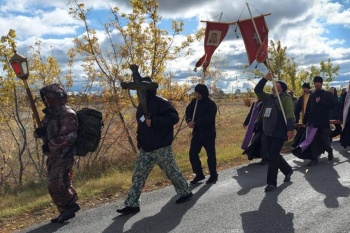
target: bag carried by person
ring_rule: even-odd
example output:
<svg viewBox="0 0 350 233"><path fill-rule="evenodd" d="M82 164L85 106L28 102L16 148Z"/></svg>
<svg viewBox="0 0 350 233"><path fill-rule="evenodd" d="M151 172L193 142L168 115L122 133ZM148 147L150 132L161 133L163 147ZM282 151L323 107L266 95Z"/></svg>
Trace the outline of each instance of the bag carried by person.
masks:
<svg viewBox="0 0 350 233"><path fill-rule="evenodd" d="M94 108L82 108L76 112L77 114L79 127L78 128L76 143L76 156L86 156L90 152L95 152L98 147L99 143L101 139L101 134L103 126L102 113Z"/></svg>

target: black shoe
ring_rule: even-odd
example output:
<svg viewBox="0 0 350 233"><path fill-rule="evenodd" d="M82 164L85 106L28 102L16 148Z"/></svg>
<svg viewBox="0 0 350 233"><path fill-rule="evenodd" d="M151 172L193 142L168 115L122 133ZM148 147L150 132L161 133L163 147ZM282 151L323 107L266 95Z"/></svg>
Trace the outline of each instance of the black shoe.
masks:
<svg viewBox="0 0 350 233"><path fill-rule="evenodd" d="M75 203L73 204L68 208L72 211L77 212L81 209L80 208L79 204Z"/></svg>
<svg viewBox="0 0 350 233"><path fill-rule="evenodd" d="M333 153L333 149L332 151L328 153L328 159L329 161L333 160L334 156Z"/></svg>
<svg viewBox="0 0 350 233"><path fill-rule="evenodd" d="M56 222L61 223L62 223L70 219L75 217L76 216L75 213L80 210L80 206L76 203L74 203L66 210L61 213L57 219L58 220ZM55 221L56 219L51 219L51 222L55 222Z"/></svg>
<svg viewBox="0 0 350 233"><path fill-rule="evenodd" d="M192 198L193 194L194 193L190 192L191 193L185 196L183 196L176 200L176 204L179 204L184 203L188 201Z"/></svg>
<svg viewBox="0 0 350 233"><path fill-rule="evenodd" d="M57 218L57 223L62 223L70 219L75 217L76 216L74 211L70 210L65 210L65 212L64 210L58 219Z"/></svg>
<svg viewBox="0 0 350 233"><path fill-rule="evenodd" d="M295 148L290 152L297 157L301 157L300 156L302 152L301 147L299 146Z"/></svg>
<svg viewBox="0 0 350 233"><path fill-rule="evenodd" d="M192 184L196 184L200 181L205 179L205 178L204 174L198 174L200 175L196 175L194 179L191 181L189 182Z"/></svg>
<svg viewBox="0 0 350 233"><path fill-rule="evenodd" d="M263 159L258 163L261 165L265 165L269 164L269 161L265 159Z"/></svg>
<svg viewBox="0 0 350 233"><path fill-rule="evenodd" d="M293 170L292 170L287 174L285 176L284 182L289 182L291 179L291 175L293 174Z"/></svg>
<svg viewBox="0 0 350 233"><path fill-rule="evenodd" d="M117 212L123 214L134 214L140 212L140 207L131 207L127 206L121 209L117 209Z"/></svg>
<svg viewBox="0 0 350 233"><path fill-rule="evenodd" d="M265 192L267 192L274 191L277 187L278 186L272 185L267 185L265 188Z"/></svg>
<svg viewBox="0 0 350 233"><path fill-rule="evenodd" d="M317 164L318 162L318 160L310 160L312 161L308 163L307 166L313 166Z"/></svg>
<svg viewBox="0 0 350 233"><path fill-rule="evenodd" d="M55 218L53 218L51 219L51 223L57 223L59 218L61 217L62 213L61 213Z"/></svg>
<svg viewBox="0 0 350 233"><path fill-rule="evenodd" d="M214 175L216 176L210 176L208 180L207 179L206 184L216 183L218 179L218 175Z"/></svg>

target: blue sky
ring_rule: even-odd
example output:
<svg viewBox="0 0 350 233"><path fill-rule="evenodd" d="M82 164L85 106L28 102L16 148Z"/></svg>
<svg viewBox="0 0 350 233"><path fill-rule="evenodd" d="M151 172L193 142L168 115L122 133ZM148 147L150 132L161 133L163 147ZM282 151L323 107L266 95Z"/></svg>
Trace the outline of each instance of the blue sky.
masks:
<svg viewBox="0 0 350 233"><path fill-rule="evenodd" d="M327 61L329 57L334 65L340 65L340 73L333 85L345 85L350 78L350 0L340 0L336 1L326 0L254 0L248 2L254 15L272 13L266 18L269 29L269 38L276 42L280 40L283 46L287 46L287 56L294 57L300 69L307 69L312 65L319 65L320 61ZM29 46L33 46L36 39L42 40L42 54L52 55L52 50L64 71L68 58L64 55L73 45L72 39L81 35L83 28L81 23L71 18L68 14L67 0L28 0L14 3L8 0L2 0L0 11L0 36L7 34L9 29L16 29L20 54L26 54ZM170 27L170 19L181 19L185 21L185 34L195 33L200 28L206 25L201 20L217 21L222 12L222 21L230 22L249 17L246 7L246 1L238 0L234 1L230 0L159 0L160 10L163 20L160 25L166 29ZM237 88L243 89L254 85L243 72L242 67L248 63L242 39L235 37L232 25L226 37L213 56L225 57L228 63L223 71L228 75L219 83L219 87L227 92ZM118 6L122 12L130 11L129 0L84 0L85 5L93 7L91 14L91 24L95 26L101 26L101 22L107 22L108 11L109 7ZM175 81L181 83L187 81L194 67L195 62L203 55L203 41L192 44L193 56L180 58L176 61L170 64L171 70L176 76ZM81 68L76 66L76 74L81 73ZM176 40L181 41L184 37L180 34ZM254 62L251 66L255 66Z"/></svg>

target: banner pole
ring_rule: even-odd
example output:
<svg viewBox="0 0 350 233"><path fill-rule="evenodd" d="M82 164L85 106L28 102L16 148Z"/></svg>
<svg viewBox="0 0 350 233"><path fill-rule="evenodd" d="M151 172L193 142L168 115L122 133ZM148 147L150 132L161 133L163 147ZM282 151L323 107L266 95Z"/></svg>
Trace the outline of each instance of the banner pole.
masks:
<svg viewBox="0 0 350 233"><path fill-rule="evenodd" d="M278 92L277 89L276 83L274 79L275 79L273 72L272 74L270 67L268 63L268 58L267 58L264 63L270 73L271 71L272 78L273 87L275 88L275 92L277 93L277 96L281 109L284 119L284 120L287 125L287 121L281 100ZM260 36L258 31L253 17L248 3L246 3L249 13L251 17L252 22L255 30L255 32L259 41L260 46L262 43Z"/></svg>

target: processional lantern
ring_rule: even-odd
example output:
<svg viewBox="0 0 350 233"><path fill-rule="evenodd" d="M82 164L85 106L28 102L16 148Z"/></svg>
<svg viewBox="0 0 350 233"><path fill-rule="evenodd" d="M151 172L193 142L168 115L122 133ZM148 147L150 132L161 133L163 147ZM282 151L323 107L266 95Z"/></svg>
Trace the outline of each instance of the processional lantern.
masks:
<svg viewBox="0 0 350 233"><path fill-rule="evenodd" d="M41 127L41 123L38 112L37 111L33 97L28 84L27 80L29 76L28 62L27 58L21 55L17 54L17 53L14 49L14 54L12 58L9 61L9 62L13 69L17 77L21 79L23 81L31 107L33 112L34 118L38 126Z"/></svg>
<svg viewBox="0 0 350 233"><path fill-rule="evenodd" d="M28 78L29 74L28 63L27 58L19 54L18 55L16 51L14 55L9 61L17 77L23 80L29 79Z"/></svg>

